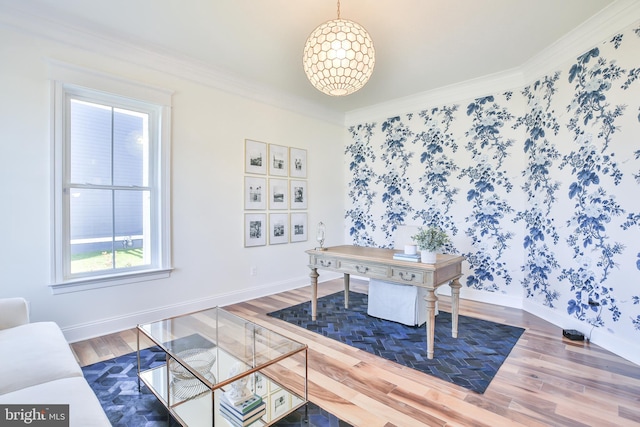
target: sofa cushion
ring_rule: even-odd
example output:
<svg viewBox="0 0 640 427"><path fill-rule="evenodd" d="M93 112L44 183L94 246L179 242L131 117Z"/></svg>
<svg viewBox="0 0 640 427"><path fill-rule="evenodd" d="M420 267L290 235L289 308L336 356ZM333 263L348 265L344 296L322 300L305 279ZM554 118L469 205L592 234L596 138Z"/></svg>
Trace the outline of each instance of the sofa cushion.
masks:
<svg viewBox="0 0 640 427"><path fill-rule="evenodd" d="M0 396L0 404L35 404L39 405L58 404L69 404L69 423L70 427L112 426L93 391L83 377L75 377L56 380L29 387L9 393Z"/></svg>
<svg viewBox="0 0 640 427"><path fill-rule="evenodd" d="M0 300L0 330L10 328L29 323L28 305L24 298L4 298Z"/></svg>
<svg viewBox="0 0 640 427"><path fill-rule="evenodd" d="M36 322L0 331L0 360L0 395L34 385L63 378L78 377L82 378L83 374L64 336L55 322Z"/></svg>

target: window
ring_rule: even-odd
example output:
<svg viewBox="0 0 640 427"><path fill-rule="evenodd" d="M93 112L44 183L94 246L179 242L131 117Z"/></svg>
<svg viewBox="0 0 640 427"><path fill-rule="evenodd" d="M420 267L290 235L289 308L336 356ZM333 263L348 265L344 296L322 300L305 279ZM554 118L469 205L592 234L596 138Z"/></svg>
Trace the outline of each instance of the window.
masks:
<svg viewBox="0 0 640 427"><path fill-rule="evenodd" d="M105 91L103 86L129 94L132 84L86 73L90 80L97 85L96 89L56 80L54 86L54 218L54 294L166 277L170 271L168 167L169 107L154 101ZM144 95L148 90L135 91Z"/></svg>

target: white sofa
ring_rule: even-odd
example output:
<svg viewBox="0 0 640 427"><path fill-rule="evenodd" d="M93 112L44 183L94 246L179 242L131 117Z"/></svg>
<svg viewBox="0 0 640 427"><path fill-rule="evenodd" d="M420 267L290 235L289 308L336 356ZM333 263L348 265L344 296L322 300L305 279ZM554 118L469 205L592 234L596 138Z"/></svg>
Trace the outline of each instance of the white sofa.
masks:
<svg viewBox="0 0 640 427"><path fill-rule="evenodd" d="M21 298L0 298L0 404L38 405L69 404L69 427L112 426L92 389L84 378L82 371L73 354L60 328L53 322L40 322L30 323L27 302ZM0 425L3 419L0 413Z"/></svg>

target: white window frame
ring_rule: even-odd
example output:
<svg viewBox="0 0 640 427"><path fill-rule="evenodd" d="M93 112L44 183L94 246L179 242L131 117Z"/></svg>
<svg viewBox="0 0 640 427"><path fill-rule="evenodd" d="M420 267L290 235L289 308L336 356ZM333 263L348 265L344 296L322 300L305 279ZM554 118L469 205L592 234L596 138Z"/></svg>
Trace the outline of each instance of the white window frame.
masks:
<svg viewBox="0 0 640 427"><path fill-rule="evenodd" d="M52 83L52 131L53 149L52 228L53 262L51 291L56 294L87 290L170 277L171 270L170 179L171 91L145 85L49 59L49 72ZM151 222L151 262L149 266L123 271L70 275L69 270L70 263L69 238L69 198L66 181L69 167L68 108L70 98L109 105L117 108L144 110L150 114L150 139L156 139L150 146L151 181L149 185L152 191Z"/></svg>

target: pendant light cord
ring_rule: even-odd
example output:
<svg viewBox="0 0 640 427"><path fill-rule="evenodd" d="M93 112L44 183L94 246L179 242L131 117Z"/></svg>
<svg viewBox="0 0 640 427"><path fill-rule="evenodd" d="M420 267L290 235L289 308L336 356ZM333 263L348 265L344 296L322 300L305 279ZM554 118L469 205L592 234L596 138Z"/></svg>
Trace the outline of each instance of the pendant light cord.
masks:
<svg viewBox="0 0 640 427"><path fill-rule="evenodd" d="M340 1L338 0L337 3L337 17L339 21L340 19Z"/></svg>

